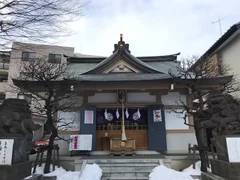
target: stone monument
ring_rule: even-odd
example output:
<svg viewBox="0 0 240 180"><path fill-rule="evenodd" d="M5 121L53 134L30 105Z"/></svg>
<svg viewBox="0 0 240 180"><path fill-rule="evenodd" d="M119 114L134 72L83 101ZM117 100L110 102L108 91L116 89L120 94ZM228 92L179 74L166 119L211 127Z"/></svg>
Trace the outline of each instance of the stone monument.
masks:
<svg viewBox="0 0 240 180"><path fill-rule="evenodd" d="M32 140L33 136L33 132L41 127L41 126L33 123L31 117L31 112L28 104L26 100L18 99L6 99L0 106L0 180L20 180L30 175L31 173L31 163L29 160L29 155L33 144Z"/></svg>
<svg viewBox="0 0 240 180"><path fill-rule="evenodd" d="M202 180L218 179L239 180L240 178L240 103L230 95L225 95L219 94L221 95L216 95L210 96L207 103L208 107L205 113L209 115L209 120L204 123L206 127L213 129L214 143L216 146L217 155L217 159L211 159L211 165L212 173L202 173Z"/></svg>

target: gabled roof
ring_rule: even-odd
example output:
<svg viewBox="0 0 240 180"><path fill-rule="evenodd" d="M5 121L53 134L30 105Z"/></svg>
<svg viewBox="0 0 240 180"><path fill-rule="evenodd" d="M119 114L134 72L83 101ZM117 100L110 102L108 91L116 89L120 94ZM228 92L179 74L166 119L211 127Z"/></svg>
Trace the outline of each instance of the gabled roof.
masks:
<svg viewBox="0 0 240 180"><path fill-rule="evenodd" d="M121 81L144 81L155 80L172 79L172 77L168 74L152 73L154 74L138 73L131 74L129 73L120 73L108 74L104 73L106 74L96 74L78 75L80 76L76 77L76 80L84 82L86 81L87 82L109 82L114 81L112 82Z"/></svg>
<svg viewBox="0 0 240 180"><path fill-rule="evenodd" d="M231 37L235 38L233 36L236 32L240 32L238 31L240 28L240 22L239 22L235 24L222 36L206 51L197 61L190 69L193 69L197 67L200 62L205 60L210 57L225 43L230 40L232 40Z"/></svg>
<svg viewBox="0 0 240 180"><path fill-rule="evenodd" d="M99 63L107 58L107 57L102 56L88 55L76 53L74 56L75 57L66 56L64 57L67 57L67 61L70 63ZM137 58L144 62L158 62L171 61L175 61L177 60L177 56L181 54L180 53L177 53L168 55L154 56L145 56L135 57Z"/></svg>
<svg viewBox="0 0 240 180"><path fill-rule="evenodd" d="M149 65L131 54L129 49L129 45L125 43L122 39L122 35L118 44L115 44L114 46L114 50L112 55L107 58L103 60L98 64L94 67L82 74L99 74L105 72L103 71L120 61L124 61L125 62L131 66L139 70L139 72L150 73L157 73L164 74L164 72L162 72ZM144 57L142 57L146 59L148 58Z"/></svg>

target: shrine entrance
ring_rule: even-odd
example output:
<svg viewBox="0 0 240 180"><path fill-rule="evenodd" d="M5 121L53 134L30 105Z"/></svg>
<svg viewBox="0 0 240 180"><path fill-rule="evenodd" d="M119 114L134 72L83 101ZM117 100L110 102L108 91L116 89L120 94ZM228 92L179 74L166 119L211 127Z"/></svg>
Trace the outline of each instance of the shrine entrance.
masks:
<svg viewBox="0 0 240 180"><path fill-rule="evenodd" d="M122 113L121 108L98 108L97 111L97 115L96 136L97 150L109 150L110 148L110 139L113 138L121 138L121 133L122 123L121 119L122 117ZM147 112L147 108L145 107L142 107L138 108L125 108L124 111L125 120L124 125L125 123L125 129L126 137L135 139L135 143L137 151L138 150L144 150L148 149L148 133Z"/></svg>

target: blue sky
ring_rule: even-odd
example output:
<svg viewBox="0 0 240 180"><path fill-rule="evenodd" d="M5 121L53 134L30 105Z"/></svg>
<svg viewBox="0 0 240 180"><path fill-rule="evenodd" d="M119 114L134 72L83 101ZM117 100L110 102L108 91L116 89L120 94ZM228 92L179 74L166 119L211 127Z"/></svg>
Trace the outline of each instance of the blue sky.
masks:
<svg viewBox="0 0 240 180"><path fill-rule="evenodd" d="M133 55L139 56L163 55L181 52L181 57L186 57L192 55L204 53L220 36L219 24L211 24L219 18L223 18L221 24L223 33L227 31L233 24L240 21L240 13L239 9L240 5L240 0L151 0L92 0L85 8L85 15L76 22L69 24L69 28L74 34L68 37L60 39L56 44L75 47L75 52L86 54L109 56L113 50L113 45L119 41L119 34L123 32L123 38L125 42L130 44L130 49Z"/></svg>

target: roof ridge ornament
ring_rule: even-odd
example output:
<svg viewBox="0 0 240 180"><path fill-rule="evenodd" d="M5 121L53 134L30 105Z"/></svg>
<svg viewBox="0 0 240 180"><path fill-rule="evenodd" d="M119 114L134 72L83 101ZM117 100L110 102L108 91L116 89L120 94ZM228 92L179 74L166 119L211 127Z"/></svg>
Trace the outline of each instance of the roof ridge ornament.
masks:
<svg viewBox="0 0 240 180"><path fill-rule="evenodd" d="M119 40L118 44L114 44L114 49L113 53L114 53L118 50L122 51L125 50L129 52L130 54L129 45L130 44L125 44L125 42L123 40L123 34L120 34L120 42Z"/></svg>

